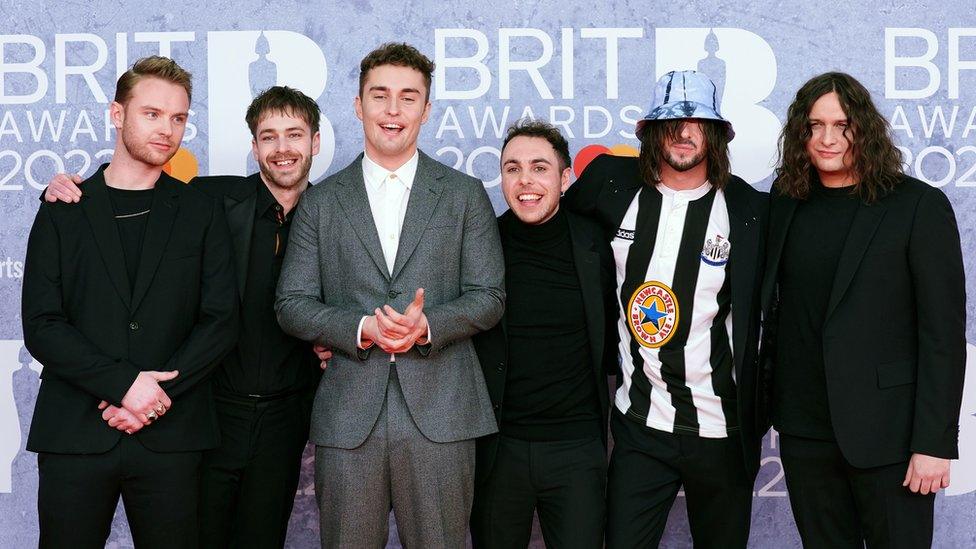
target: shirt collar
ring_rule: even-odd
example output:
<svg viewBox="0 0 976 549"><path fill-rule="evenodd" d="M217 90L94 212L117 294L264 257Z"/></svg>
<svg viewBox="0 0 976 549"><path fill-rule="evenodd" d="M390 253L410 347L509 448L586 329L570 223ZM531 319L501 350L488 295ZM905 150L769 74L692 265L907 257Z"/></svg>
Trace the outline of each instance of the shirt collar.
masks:
<svg viewBox="0 0 976 549"><path fill-rule="evenodd" d="M267 186L263 179L259 178L257 184L256 213L258 217L267 215L272 219L276 219L276 215L273 210L278 203L273 194ZM291 213L296 210L293 209L286 218L290 218Z"/></svg>
<svg viewBox="0 0 976 549"><path fill-rule="evenodd" d="M368 154L364 153L362 162L362 166L364 177L366 184L371 186L374 190L378 189L380 185L390 173L394 173L401 181L409 192L414 181L419 161L419 150L417 150L411 158L405 163L395 170L391 171L381 166L371 159Z"/></svg>
<svg viewBox="0 0 976 549"><path fill-rule="evenodd" d="M683 190L675 190L661 183L657 184L657 188L662 195L679 199L688 202L696 200L703 197L711 190L712 186L710 182L706 180L698 188Z"/></svg>

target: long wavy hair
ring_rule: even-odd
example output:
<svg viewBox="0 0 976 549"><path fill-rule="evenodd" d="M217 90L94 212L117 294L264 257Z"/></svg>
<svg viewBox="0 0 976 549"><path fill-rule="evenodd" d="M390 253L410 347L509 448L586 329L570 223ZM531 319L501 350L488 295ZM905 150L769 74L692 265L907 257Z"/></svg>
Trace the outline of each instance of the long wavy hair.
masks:
<svg viewBox="0 0 976 549"><path fill-rule="evenodd" d="M781 193L796 199L807 199L818 175L805 148L812 134L808 117L813 105L823 95L835 92L849 123L842 136L848 141L852 162L851 169L855 179L854 191L864 203L872 203L894 188L903 173L901 152L895 147L890 134L890 125L875 106L867 89L850 75L839 72L828 72L812 78L800 88L788 110L786 122L780 134L779 145L780 163L776 170L777 179L774 184Z"/></svg>
<svg viewBox="0 0 976 549"><path fill-rule="evenodd" d="M660 182L660 166L667 162L665 144L670 140L679 140L682 127L689 119L671 119L673 120L652 121L645 124L639 137L641 144L639 155L639 165L643 181L647 184L655 184ZM706 170L706 176L709 182L718 189L724 188L730 176L730 161L728 152L729 136L728 127L725 122L703 119L695 119L700 125L704 138Z"/></svg>

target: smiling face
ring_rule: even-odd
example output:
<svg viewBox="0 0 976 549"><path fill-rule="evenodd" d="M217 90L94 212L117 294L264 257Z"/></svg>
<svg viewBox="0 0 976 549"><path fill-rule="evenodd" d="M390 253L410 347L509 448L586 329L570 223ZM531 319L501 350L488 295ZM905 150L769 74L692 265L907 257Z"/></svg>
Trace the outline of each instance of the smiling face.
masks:
<svg viewBox="0 0 976 549"><path fill-rule="evenodd" d="M122 147L116 147L116 154L127 154L131 159L149 166L158 168L166 164L178 151L185 130L189 107L189 99L185 90L181 85L157 78L149 77L140 80L134 85L124 105L114 101L109 109L113 123L118 132Z"/></svg>
<svg viewBox="0 0 976 549"><path fill-rule="evenodd" d="M313 156L319 153L320 135L312 132L307 122L300 117L293 117L290 113L280 112L270 112L264 114L255 128L255 137L252 143L252 151L259 165L262 178L268 186L289 189L307 183Z"/></svg>
<svg viewBox="0 0 976 549"><path fill-rule="evenodd" d="M380 65L369 70L360 96L355 99L356 116L363 122L366 154L374 161L388 170L395 170L405 163L415 154L420 127L428 120L430 108L424 76L420 71L409 67L393 65Z"/></svg>
<svg viewBox="0 0 976 549"><path fill-rule="evenodd" d="M533 225L544 223L553 217L558 210L561 193L569 187L571 167L560 168L557 152L544 137L518 136L511 139L505 147L501 155L502 190L506 201L513 212L522 222Z"/></svg>
<svg viewBox="0 0 976 549"><path fill-rule="evenodd" d="M682 124L677 136L673 138L666 138L664 144L664 158L668 165L677 172L684 172L690 170L701 164L706 155L705 139L699 122L695 120L687 120Z"/></svg>
<svg viewBox="0 0 976 549"><path fill-rule="evenodd" d="M809 156L811 164L816 168L824 185L829 187L846 186L855 183L851 168L852 164L852 151L851 142L853 134L837 93L831 92L823 95L814 102L808 115L810 132L810 137L806 144L806 151Z"/></svg>

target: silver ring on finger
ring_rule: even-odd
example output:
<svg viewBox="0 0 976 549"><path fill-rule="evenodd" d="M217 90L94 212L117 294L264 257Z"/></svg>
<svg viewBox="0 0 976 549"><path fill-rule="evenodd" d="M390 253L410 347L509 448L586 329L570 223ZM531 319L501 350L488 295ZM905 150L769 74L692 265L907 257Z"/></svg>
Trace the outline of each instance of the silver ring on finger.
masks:
<svg viewBox="0 0 976 549"><path fill-rule="evenodd" d="M158 418L156 411L154 410L150 410L146 415L146 416L149 420L150 421L154 421Z"/></svg>

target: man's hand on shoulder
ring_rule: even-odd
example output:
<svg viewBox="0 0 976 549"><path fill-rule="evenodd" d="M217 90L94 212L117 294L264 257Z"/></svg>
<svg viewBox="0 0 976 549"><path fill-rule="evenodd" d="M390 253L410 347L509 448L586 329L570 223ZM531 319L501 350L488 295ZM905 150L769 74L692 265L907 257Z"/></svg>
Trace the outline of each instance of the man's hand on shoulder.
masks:
<svg viewBox="0 0 976 549"><path fill-rule="evenodd" d="M917 453L913 453L910 459L903 485L913 492L925 495L938 492L940 489L949 487L950 460Z"/></svg>
<svg viewBox="0 0 976 549"><path fill-rule="evenodd" d="M61 173L54 176L48 184L47 188L44 194L44 199L48 202L55 202L59 201L69 203L74 203L79 202L82 195L79 185L82 181L81 175L75 174L67 174Z"/></svg>

